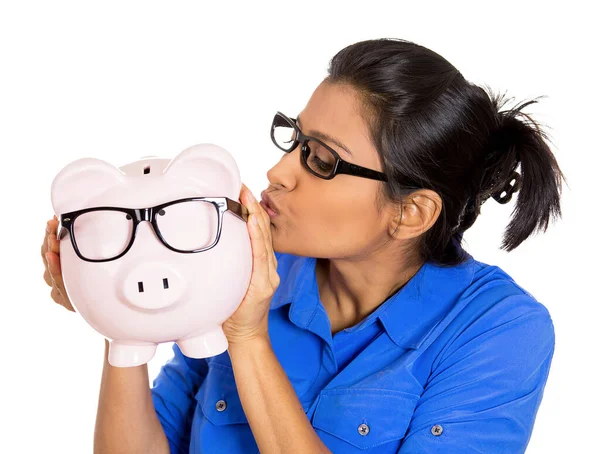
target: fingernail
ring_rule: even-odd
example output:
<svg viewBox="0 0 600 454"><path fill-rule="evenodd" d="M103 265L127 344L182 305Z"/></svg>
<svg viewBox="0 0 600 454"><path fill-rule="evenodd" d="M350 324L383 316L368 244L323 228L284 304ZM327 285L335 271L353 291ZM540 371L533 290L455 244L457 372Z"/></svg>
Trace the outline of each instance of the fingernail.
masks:
<svg viewBox="0 0 600 454"><path fill-rule="evenodd" d="M258 224L258 218L257 220L256 215L252 215L251 217L251 221L252 225L257 226Z"/></svg>
<svg viewBox="0 0 600 454"><path fill-rule="evenodd" d="M252 193L249 190L248 193L248 198L250 202L255 202L256 200Z"/></svg>

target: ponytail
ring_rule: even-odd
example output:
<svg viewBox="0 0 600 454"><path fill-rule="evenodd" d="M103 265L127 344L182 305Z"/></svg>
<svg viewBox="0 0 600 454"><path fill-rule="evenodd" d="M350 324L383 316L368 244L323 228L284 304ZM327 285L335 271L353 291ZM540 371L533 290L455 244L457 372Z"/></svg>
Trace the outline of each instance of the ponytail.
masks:
<svg viewBox="0 0 600 454"><path fill-rule="evenodd" d="M491 196L500 204L509 203L513 194L518 193L515 207L512 213L512 218L505 232L501 248L507 251L512 251L537 230L546 231L551 218L561 218L560 198L564 176L558 165L556 160L546 141L548 136L530 116L522 112L523 108L538 101L534 100L521 103L509 110L500 111L507 101L504 96L491 94L492 110L497 113L497 124L495 129L490 132L488 153L485 158L481 189L467 204L459 230L463 231L470 227L479 213L479 207ZM520 173L516 171L520 163Z"/></svg>

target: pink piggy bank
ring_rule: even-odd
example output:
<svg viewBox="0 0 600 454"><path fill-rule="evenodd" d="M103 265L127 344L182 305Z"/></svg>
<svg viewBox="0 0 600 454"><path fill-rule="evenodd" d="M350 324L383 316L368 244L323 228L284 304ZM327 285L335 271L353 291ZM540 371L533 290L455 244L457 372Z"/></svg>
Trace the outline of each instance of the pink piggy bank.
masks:
<svg viewBox="0 0 600 454"><path fill-rule="evenodd" d="M214 144L201 144L185 149L172 160L147 157L118 168L102 160L90 158L79 159L63 168L54 179L51 188L52 206L60 221L57 234L60 244L62 273L67 294L72 304L90 326L110 340L108 363L114 366L129 367L147 363L154 355L158 343L175 341L186 356L196 358L219 355L229 347L221 326L235 311L243 299L249 285L252 271L252 251L247 225L248 211L238 200L241 187L239 169L230 153Z"/></svg>

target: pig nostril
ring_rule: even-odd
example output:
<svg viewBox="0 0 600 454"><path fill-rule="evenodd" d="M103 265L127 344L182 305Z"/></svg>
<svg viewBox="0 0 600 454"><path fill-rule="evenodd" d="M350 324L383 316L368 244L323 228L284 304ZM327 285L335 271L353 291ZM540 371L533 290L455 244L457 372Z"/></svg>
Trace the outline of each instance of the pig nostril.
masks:
<svg viewBox="0 0 600 454"><path fill-rule="evenodd" d="M138 282L138 288L139 292L144 292L143 286L143 282Z"/></svg>
<svg viewBox="0 0 600 454"><path fill-rule="evenodd" d="M150 172L150 166L146 166L144 169L144 174L149 174Z"/></svg>
<svg viewBox="0 0 600 454"><path fill-rule="evenodd" d="M169 288L168 284L168 280L169 279L165 278L163 280L163 287L164 289L168 289Z"/></svg>

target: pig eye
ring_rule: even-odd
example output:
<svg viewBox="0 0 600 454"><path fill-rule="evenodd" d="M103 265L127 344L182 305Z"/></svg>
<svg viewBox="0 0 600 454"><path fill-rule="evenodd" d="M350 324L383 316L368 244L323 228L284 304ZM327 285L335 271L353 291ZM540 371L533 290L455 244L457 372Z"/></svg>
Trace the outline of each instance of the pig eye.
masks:
<svg viewBox="0 0 600 454"><path fill-rule="evenodd" d="M166 215L165 214L165 211L162 209L157 213L162 216Z"/></svg>
<svg viewBox="0 0 600 454"><path fill-rule="evenodd" d="M126 218L127 220L131 220L133 218L128 214L127 213Z"/></svg>

